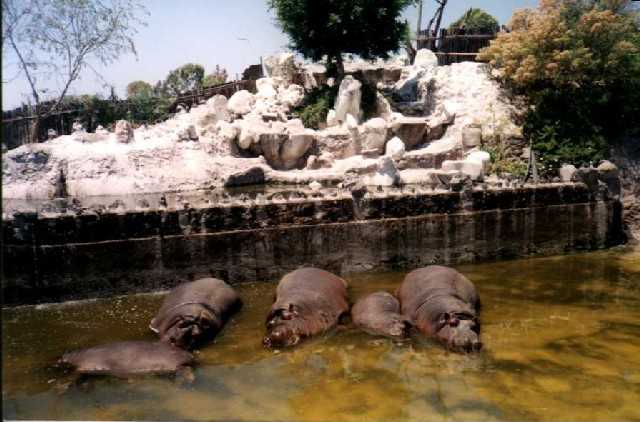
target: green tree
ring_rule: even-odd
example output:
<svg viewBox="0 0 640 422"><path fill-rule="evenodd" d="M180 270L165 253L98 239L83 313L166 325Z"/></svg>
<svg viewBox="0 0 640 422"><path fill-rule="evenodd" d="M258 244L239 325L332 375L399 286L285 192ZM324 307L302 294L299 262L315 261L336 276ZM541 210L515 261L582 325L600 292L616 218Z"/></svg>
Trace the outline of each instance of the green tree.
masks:
<svg viewBox="0 0 640 422"><path fill-rule="evenodd" d="M328 69L340 78L344 73L342 54L357 54L365 59L387 58L390 52L397 51L404 39L407 29L407 23L399 19L402 11L415 1L408 0L267 0L270 9L275 11L278 24L289 38L291 48L297 51L307 58L317 61L321 60L326 56Z"/></svg>
<svg viewBox="0 0 640 422"><path fill-rule="evenodd" d="M134 81L128 84L126 89L127 93L127 97L130 98L137 96L149 96L153 95L153 87L148 83L144 81L138 80L139 81Z"/></svg>
<svg viewBox="0 0 640 422"><path fill-rule="evenodd" d="M640 125L640 32L637 26L635 13L626 13L631 1L613 0L604 1L572 0L541 0L538 9L515 12L510 23L511 33L500 33L490 46L480 52L480 58L488 61L497 72L500 81L516 93L525 95L531 106L525 118L524 132L539 153L546 168L551 170L564 162L583 164L603 158L607 151L607 145L625 131L637 131Z"/></svg>
<svg viewBox="0 0 640 422"><path fill-rule="evenodd" d="M163 89L165 94L172 97L176 97L188 91L195 90L202 88L204 76L204 67L199 64L188 63L170 72L163 84Z"/></svg>
<svg viewBox="0 0 640 422"><path fill-rule="evenodd" d="M228 75L226 69L222 68L218 65L216 65L215 71L207 75L204 79L203 83L203 87L215 86L216 85L221 84L226 82Z"/></svg>
<svg viewBox="0 0 640 422"><path fill-rule="evenodd" d="M141 22L137 15L144 10L136 0L112 0L108 2L97 0L2 0L2 20L3 26L2 39L3 75L7 63L16 63L18 71L27 81L34 108L34 117L30 135L32 143L37 141L40 121L58 111L71 86L89 66L91 60L107 65L115 61L122 55L130 52L135 54L133 39ZM55 91L45 90L42 83L51 80L51 74L61 79L60 89Z"/></svg>
<svg viewBox="0 0 640 422"><path fill-rule="evenodd" d="M463 29L468 33L477 34L492 34L498 32L500 28L498 21L491 15L479 8L470 8L456 21L450 25L449 30L452 31Z"/></svg>

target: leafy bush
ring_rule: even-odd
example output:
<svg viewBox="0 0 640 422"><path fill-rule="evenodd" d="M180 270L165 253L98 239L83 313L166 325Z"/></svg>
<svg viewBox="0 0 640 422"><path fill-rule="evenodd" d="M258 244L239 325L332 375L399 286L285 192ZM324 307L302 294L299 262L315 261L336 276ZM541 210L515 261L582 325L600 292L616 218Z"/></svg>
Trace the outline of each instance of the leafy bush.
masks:
<svg viewBox="0 0 640 422"><path fill-rule="evenodd" d="M466 33L477 34L493 34L499 31L500 27L498 22L494 17L483 10L478 8L470 8L456 21L450 25L449 30L454 31L464 29Z"/></svg>
<svg viewBox="0 0 640 422"><path fill-rule="evenodd" d="M153 92L153 87L148 83L139 79L138 81L134 81L128 84L126 90L128 99L129 98L139 95L151 95Z"/></svg>
<svg viewBox="0 0 640 422"><path fill-rule="evenodd" d="M538 9L514 12L510 25L512 32L499 34L490 46L480 52L479 58L488 61L495 70L500 81L515 93L526 95L531 107L525 118L524 133L532 142L546 168L551 170L564 162L583 164L599 161L606 153L608 142L630 128L638 128L640 121L640 35L633 14L623 13L625 0L594 1L558 0L542 0Z"/></svg>
<svg viewBox="0 0 640 422"><path fill-rule="evenodd" d="M302 104L293 111L302 121L305 127L318 129L326 120L327 115L329 111L333 106L338 92L338 86L333 86L323 85L323 86L315 88L308 92L305 97Z"/></svg>
<svg viewBox="0 0 640 422"><path fill-rule="evenodd" d="M226 69L222 68L218 65L216 65L215 70L211 73L205 76L202 85L204 88L221 84L225 83L227 79L228 75Z"/></svg>

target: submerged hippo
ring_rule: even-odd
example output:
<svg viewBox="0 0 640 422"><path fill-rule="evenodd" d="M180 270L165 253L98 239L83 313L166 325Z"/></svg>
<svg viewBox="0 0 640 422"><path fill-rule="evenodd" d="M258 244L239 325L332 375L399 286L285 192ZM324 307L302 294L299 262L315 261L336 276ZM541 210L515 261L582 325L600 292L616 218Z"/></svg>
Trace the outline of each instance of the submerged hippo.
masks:
<svg viewBox="0 0 640 422"><path fill-rule="evenodd" d="M266 321L267 333L262 343L268 347L284 347L296 345L303 339L329 330L337 325L341 317L348 314L349 308L347 293L347 283L342 279L326 271L314 268L302 268L294 271L284 276L279 283L276 292L276 300L271 309Z"/></svg>
<svg viewBox="0 0 640 422"><path fill-rule="evenodd" d="M190 353L163 342L128 341L107 344L94 347L65 353L59 361L60 364L71 366L77 373L85 375L111 375L121 377L126 377L134 375L155 374L173 374L190 375L194 356Z"/></svg>
<svg viewBox="0 0 640 422"><path fill-rule="evenodd" d="M167 342L179 347L190 350L206 342L214 339L232 314L241 308L242 302L236 291L223 281L212 278L204 278L195 281L182 284L171 291L166 297L158 313L152 320L150 324L150 329L159 334L161 341Z"/></svg>
<svg viewBox="0 0 640 422"><path fill-rule="evenodd" d="M375 335L380 335L400 340L406 339L409 335L411 325L407 318L400 314L400 303L394 296L386 292L376 292L358 300L352 309L351 313L353 322L357 327L370 334Z"/></svg>
<svg viewBox="0 0 640 422"><path fill-rule="evenodd" d="M480 302L473 283L461 274L453 269L441 266L429 266L412 271L407 275L397 292L401 305L402 314L409 319L420 332L443 343L451 350L460 352L481 350L482 344L479 340L480 326L477 316L479 312Z"/></svg>

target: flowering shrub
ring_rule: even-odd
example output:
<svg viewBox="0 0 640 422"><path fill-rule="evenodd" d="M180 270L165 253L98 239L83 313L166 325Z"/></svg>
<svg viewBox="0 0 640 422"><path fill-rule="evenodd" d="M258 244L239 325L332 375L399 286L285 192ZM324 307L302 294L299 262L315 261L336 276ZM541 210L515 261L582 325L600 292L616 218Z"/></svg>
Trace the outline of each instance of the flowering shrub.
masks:
<svg viewBox="0 0 640 422"><path fill-rule="evenodd" d="M640 108L640 37L635 14L624 10L628 1L542 0L536 10L524 10L514 13L510 23L511 32L499 34L496 40L480 52L479 58L490 63L498 79L515 93L527 95L531 108L525 122L525 135L531 139L547 167L555 168L564 161L582 164L600 159L606 154L607 144L624 130L638 130Z"/></svg>

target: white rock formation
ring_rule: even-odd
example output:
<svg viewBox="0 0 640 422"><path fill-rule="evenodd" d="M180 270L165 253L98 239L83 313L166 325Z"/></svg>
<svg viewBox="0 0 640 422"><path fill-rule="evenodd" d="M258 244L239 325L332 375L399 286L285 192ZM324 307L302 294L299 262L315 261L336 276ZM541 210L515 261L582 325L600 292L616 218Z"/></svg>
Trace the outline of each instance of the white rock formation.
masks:
<svg viewBox="0 0 640 422"><path fill-rule="evenodd" d="M397 161L403 157L405 153L405 144L399 137L395 137L387 142L385 155L390 157Z"/></svg>
<svg viewBox="0 0 640 422"><path fill-rule="evenodd" d="M562 182L567 182L565 183L572 182L574 179L575 175L577 171L577 169L574 165L566 164L565 164L560 167L559 172L560 178Z"/></svg>
<svg viewBox="0 0 640 422"><path fill-rule="evenodd" d="M335 116L333 123L339 123L346 122L348 113L357 120L360 120L361 86L362 86L361 82L348 75L342 81L339 88L337 97L334 104Z"/></svg>
<svg viewBox="0 0 640 422"><path fill-rule="evenodd" d="M264 63L267 73L270 78L278 79L279 83L286 86L294 82L295 74L299 71L295 61L295 57L293 53L289 52L285 52L277 55L265 58Z"/></svg>
<svg viewBox="0 0 640 422"><path fill-rule="evenodd" d="M229 111L238 115L243 115L249 113L252 109L255 102L255 98L253 94L246 90L240 90L232 95L229 99L227 106L227 108Z"/></svg>
<svg viewBox="0 0 640 422"><path fill-rule="evenodd" d="M423 68L430 69L434 68L438 66L438 59L435 53L428 49L419 49L416 54L414 61L414 66Z"/></svg>
<svg viewBox="0 0 640 422"><path fill-rule="evenodd" d="M73 134L54 138L42 144L25 145L3 154L3 198L48 198L53 195L60 168L64 167L69 193L73 196L107 195L192 190L217 186L269 182L296 183L325 182L338 183L356 176L374 185L389 185L397 183L430 183L443 180L463 173L477 180L487 173L488 156L478 150L477 132L471 136L464 129L474 124L481 128L482 137L498 133L506 139L522 135L511 117L519 110L507 100L497 83L490 78L485 65L470 62L437 67L430 52L420 52L414 65L409 66L405 58L397 57L387 62L347 61L344 66L369 83L375 82L384 87L396 86L396 91L416 98L415 103L424 110L425 116L409 117L393 112L389 103L380 93L377 97L378 117L361 123L361 83L348 76L342 82L336 102L327 119L331 126L317 131L305 129L300 120L290 118L291 108L299 105L304 93L302 87L291 83L300 80L301 68L290 53L266 60L270 77L259 80L257 95L241 90L228 99L219 95L189 110L180 110L171 118L159 124L134 129L123 124L113 133L101 129L89 134L77 124ZM325 82L326 77L306 66L303 73L316 84ZM444 170L424 169L447 157ZM398 172L394 159L403 170ZM379 159L371 158L384 153Z"/></svg>
<svg viewBox="0 0 640 422"><path fill-rule="evenodd" d="M297 107L303 101L304 97L304 89L301 85L292 84L285 88L281 88L278 93L278 99L281 103L290 108Z"/></svg>
<svg viewBox="0 0 640 422"><path fill-rule="evenodd" d="M388 128L387 122L382 118L374 118L367 121L359 127L358 133L362 150L381 154L384 152L385 144L387 140Z"/></svg>
<svg viewBox="0 0 640 422"><path fill-rule="evenodd" d="M385 156L378 158L376 172L372 175L368 175L363 178L363 184L371 186L390 186L397 185L399 181L399 173L391 157Z"/></svg>
<svg viewBox="0 0 640 422"><path fill-rule="evenodd" d="M133 140L134 134L132 126L130 122L125 120L120 120L116 122L116 123L114 132L118 141L122 143L128 143Z"/></svg>

